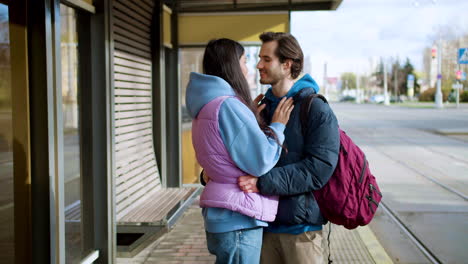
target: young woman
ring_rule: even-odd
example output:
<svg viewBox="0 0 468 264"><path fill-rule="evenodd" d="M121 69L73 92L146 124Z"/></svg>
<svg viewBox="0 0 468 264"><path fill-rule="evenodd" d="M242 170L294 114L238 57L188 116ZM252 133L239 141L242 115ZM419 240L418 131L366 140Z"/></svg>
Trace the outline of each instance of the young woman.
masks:
<svg viewBox="0 0 468 264"><path fill-rule="evenodd" d="M186 96L186 103L189 113L194 119L192 125L192 139L198 161L210 178L200 198L200 203L205 223L207 242L209 251L216 256L216 263L259 263L262 241L263 227L275 219L279 198L263 196L257 193L245 193L237 186L237 177L248 174L259 177L273 168L280 156L284 139L283 131L293 108L292 99L283 99L275 112L270 125L265 125L257 112L261 109L252 100L246 79L247 71L244 49L239 43L229 39L211 40L206 47L203 60L203 74L191 73Z"/></svg>

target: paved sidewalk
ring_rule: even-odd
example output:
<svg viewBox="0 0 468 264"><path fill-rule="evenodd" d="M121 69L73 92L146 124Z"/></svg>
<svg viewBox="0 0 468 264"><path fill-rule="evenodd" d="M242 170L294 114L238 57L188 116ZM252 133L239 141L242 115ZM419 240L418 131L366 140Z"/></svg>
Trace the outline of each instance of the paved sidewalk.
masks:
<svg viewBox="0 0 468 264"><path fill-rule="evenodd" d="M170 232L164 236L159 244L154 248L145 262L148 264L160 264L164 263L171 264L191 264L214 263L215 257L209 253L207 248L203 220L201 216L201 210L198 205L198 200L195 201L184 214L184 215Z"/></svg>
<svg viewBox="0 0 468 264"><path fill-rule="evenodd" d="M142 263L153 264L195 264L214 263L215 257L208 252L206 242L203 220L201 214L201 210L199 206L199 200L195 199L193 203L175 225L174 228L157 240L136 256L132 258L117 258L117 264L138 264Z"/></svg>
<svg viewBox="0 0 468 264"><path fill-rule="evenodd" d="M163 236L134 258L130 259L119 258L117 263L124 264L130 263L165 264L187 264L191 263L196 264L214 263L215 257L210 254L207 249L203 221L201 214L201 210L198 205L198 199L194 202L179 220L171 231ZM338 226L332 225L331 244L332 259L334 264L345 263L357 263L361 264L368 263L392 263L390 259L383 249L378 241L368 227L360 228L350 231ZM328 234L326 227L324 231L324 237Z"/></svg>

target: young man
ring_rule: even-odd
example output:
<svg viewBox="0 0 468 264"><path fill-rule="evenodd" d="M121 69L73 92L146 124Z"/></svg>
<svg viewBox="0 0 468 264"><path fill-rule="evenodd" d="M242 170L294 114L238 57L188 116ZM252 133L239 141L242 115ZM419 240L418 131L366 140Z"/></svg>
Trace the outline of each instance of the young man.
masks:
<svg viewBox="0 0 468 264"><path fill-rule="evenodd" d="M302 131L300 116L301 104L306 97L312 93L317 93L319 88L315 81L307 74L300 76L303 66L303 53L297 41L291 34L267 32L260 35L263 44L260 51L260 60L257 66L260 73L261 83L271 85L262 102L265 106L260 107L262 115L268 124L276 107L283 97L293 97L295 105L285 130L285 138L284 145L288 151L283 151L280 159L275 168L260 177L243 176L239 177L239 187L246 192L259 192L266 195L280 195L279 208L275 222L271 223L264 231L263 244L261 254L261 263L265 264L286 263L323 263L322 234L322 227L326 222L320 211L312 192L325 185L335 169L337 163L340 144L337 120L329 105L317 97L310 103L306 130Z"/></svg>

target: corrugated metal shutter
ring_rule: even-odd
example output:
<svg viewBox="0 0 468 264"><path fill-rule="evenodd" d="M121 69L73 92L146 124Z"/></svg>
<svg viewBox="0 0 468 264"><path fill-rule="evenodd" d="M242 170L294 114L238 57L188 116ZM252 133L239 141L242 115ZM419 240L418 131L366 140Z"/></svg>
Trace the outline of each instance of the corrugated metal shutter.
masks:
<svg viewBox="0 0 468 264"><path fill-rule="evenodd" d="M150 32L153 7L154 3L150 0L114 0L113 5L114 63L115 124L116 174L116 211L118 220L135 207L144 199L161 188L160 179L153 146L152 129L152 73Z"/></svg>

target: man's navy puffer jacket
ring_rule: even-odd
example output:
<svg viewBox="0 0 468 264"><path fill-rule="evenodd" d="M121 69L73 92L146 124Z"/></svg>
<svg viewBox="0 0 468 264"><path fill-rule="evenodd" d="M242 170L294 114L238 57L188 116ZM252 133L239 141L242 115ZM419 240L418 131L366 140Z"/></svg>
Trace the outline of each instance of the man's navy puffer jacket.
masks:
<svg viewBox="0 0 468 264"><path fill-rule="evenodd" d="M337 119L328 104L317 98L312 101L308 115L308 126L305 132L307 137L303 137L300 116L301 103L309 94L314 93L314 89L304 88L294 95L295 106L285 130L285 138L284 145L287 149L287 153L283 150L280 160L272 170L258 178L257 187L263 195L280 195L278 213L274 223L286 225L306 224L319 225L326 224L327 220L322 215L312 193L313 190L317 190L324 186L333 173L337 163L340 144ZM270 93L262 100L266 107L262 114L265 120L269 123L279 100Z"/></svg>

